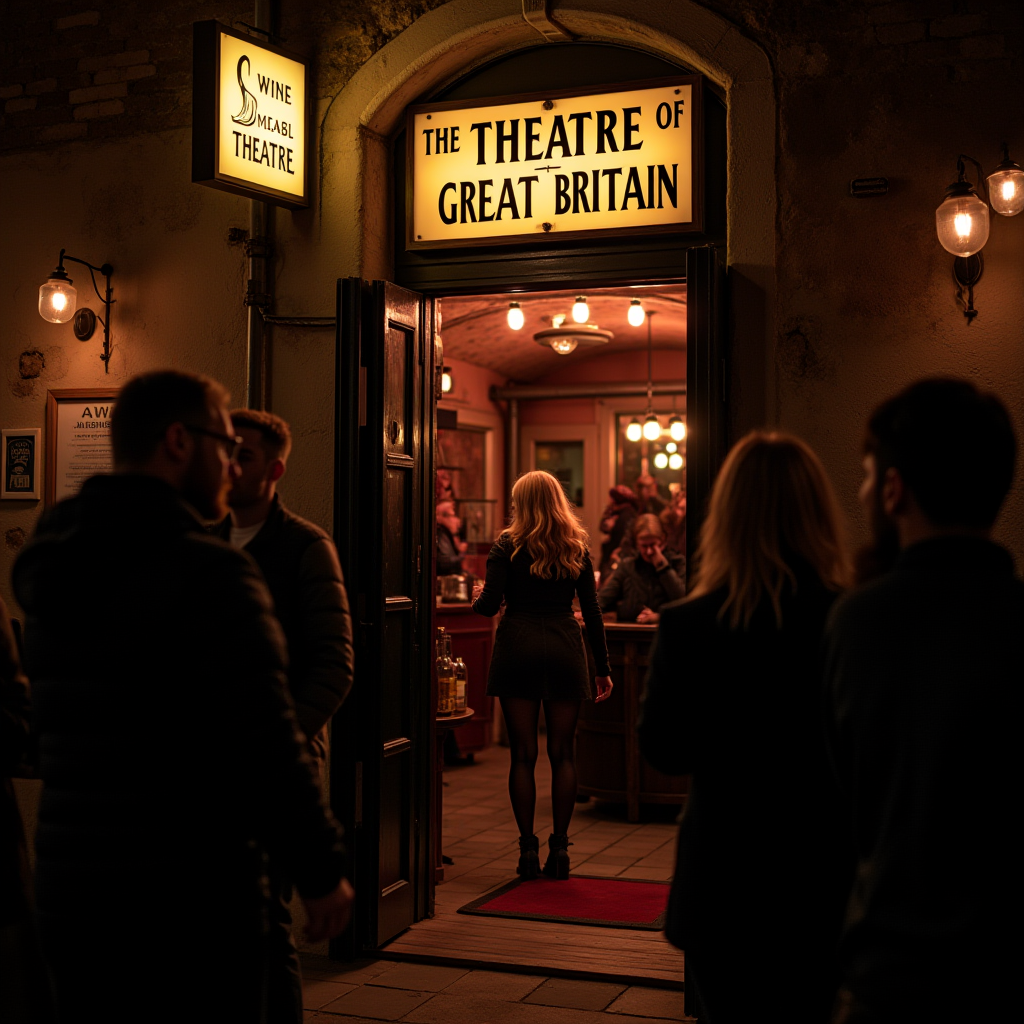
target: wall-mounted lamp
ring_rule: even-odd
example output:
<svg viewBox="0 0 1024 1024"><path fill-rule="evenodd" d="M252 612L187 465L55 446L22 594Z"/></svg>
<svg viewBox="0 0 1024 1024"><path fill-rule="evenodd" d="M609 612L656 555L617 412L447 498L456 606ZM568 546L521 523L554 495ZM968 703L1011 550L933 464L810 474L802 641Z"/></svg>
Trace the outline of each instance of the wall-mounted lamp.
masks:
<svg viewBox="0 0 1024 1024"><path fill-rule="evenodd" d="M441 390L442 394L450 394L453 389L453 378L451 368L447 366L442 367L441 382Z"/></svg>
<svg viewBox="0 0 1024 1024"><path fill-rule="evenodd" d="M960 154L957 161L957 180L947 187L944 200L936 210L936 228L939 241L946 250L954 255L953 276L958 288L958 300L964 307L964 314L969 324L977 314L973 304L973 288L982 275L984 267L981 251L989 237L989 202L996 212L1006 216L1014 216L1024 208L1024 171L1009 158L1008 147L1003 145L1003 160L986 181L980 164L971 157ZM975 165L986 193L987 202L981 198L971 182L965 177L965 160Z"/></svg>
<svg viewBox="0 0 1024 1024"><path fill-rule="evenodd" d="M39 290L38 309L43 319L53 323L65 323L74 318L74 333L79 340L86 341L93 335L97 318L104 327L103 349L100 357L105 363L105 372L109 373L110 347L110 308L113 303L111 281L113 269L110 264L96 266L86 261L66 255L66 250L61 248L57 267ZM63 265L65 260L81 264L89 269L95 292L104 307L104 316L97 316L91 309L84 307L76 312L77 292ZM95 278L96 270L106 278L105 296L100 294Z"/></svg>
<svg viewBox="0 0 1024 1024"><path fill-rule="evenodd" d="M632 299L627 314L628 323L632 326L637 327L641 326L644 322L646 316L643 305L639 299Z"/></svg>
<svg viewBox="0 0 1024 1024"><path fill-rule="evenodd" d="M507 322L510 329L518 331L525 325L525 315L518 302L509 302L507 314Z"/></svg>

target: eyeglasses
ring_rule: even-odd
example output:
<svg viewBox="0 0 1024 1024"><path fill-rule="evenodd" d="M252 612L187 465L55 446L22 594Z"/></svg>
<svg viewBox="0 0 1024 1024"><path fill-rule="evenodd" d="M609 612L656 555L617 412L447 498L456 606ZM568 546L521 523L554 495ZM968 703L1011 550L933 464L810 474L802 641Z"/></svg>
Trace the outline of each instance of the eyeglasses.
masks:
<svg viewBox="0 0 1024 1024"><path fill-rule="evenodd" d="M243 437L228 435L197 426L185 425L188 431L215 439L229 461L236 461L237 454L244 441Z"/></svg>

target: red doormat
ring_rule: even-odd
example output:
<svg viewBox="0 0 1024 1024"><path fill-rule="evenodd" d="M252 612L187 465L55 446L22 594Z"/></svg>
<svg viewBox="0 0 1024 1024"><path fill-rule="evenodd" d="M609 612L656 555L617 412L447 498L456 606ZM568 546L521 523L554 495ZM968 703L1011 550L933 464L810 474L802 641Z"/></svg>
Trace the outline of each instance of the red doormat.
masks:
<svg viewBox="0 0 1024 1024"><path fill-rule="evenodd" d="M566 880L558 881L543 876L526 882L518 878L459 908L459 913L553 921L622 928L661 930L664 924L670 886L667 882L575 875Z"/></svg>

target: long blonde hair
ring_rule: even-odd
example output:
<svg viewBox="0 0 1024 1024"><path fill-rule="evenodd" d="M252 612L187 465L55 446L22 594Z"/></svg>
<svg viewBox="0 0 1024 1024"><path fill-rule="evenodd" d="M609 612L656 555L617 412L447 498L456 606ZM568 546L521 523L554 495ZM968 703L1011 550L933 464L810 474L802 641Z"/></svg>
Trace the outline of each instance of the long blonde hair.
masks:
<svg viewBox="0 0 1024 1024"><path fill-rule="evenodd" d="M726 587L728 592L718 617L724 618L728 611L731 628L746 627L766 594L771 601L777 624L782 626L781 594L787 582L795 589L797 584L794 563L806 562L826 588L837 591L847 587L851 574L841 514L823 465L809 446L797 437L783 433L754 431L739 441L728 454L715 482L698 546L696 580L689 597L693 598Z"/></svg>
<svg viewBox="0 0 1024 1024"><path fill-rule="evenodd" d="M588 537L566 497L561 485L553 475L543 471L531 471L519 477L512 489L513 521L502 535L513 542L512 559L524 548L533 559L529 572L546 579L565 576L577 578L582 570L588 551Z"/></svg>

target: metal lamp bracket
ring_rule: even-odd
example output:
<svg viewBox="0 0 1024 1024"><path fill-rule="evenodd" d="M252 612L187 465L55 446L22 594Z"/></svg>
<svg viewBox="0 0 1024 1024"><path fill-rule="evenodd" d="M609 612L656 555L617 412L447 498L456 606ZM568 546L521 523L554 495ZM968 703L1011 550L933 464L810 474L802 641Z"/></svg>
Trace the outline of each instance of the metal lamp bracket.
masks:
<svg viewBox="0 0 1024 1024"><path fill-rule="evenodd" d="M84 341L91 337L95 328L95 320L99 321L104 329L103 347L100 357L105 366L105 372L109 374L109 363L111 355L110 326L110 308L115 301L112 297L111 277L114 269L108 262L98 267L84 260L66 255L66 250L61 249L59 259L58 269L62 270L65 260L82 265L89 269L94 290L104 309L104 315L100 316L87 307L77 311L74 320L74 332L76 337ZM94 275L97 271L105 277L105 293L101 294Z"/></svg>
<svg viewBox="0 0 1024 1024"><path fill-rule="evenodd" d="M978 314L973 305L974 300L973 291L974 286L981 278L984 268L983 255L979 252L967 257L954 257L952 273L956 288L955 296L957 304L962 307L964 315L969 325Z"/></svg>

